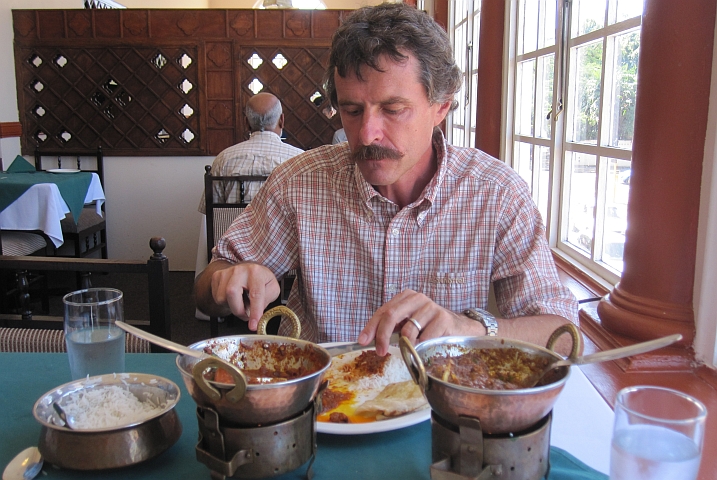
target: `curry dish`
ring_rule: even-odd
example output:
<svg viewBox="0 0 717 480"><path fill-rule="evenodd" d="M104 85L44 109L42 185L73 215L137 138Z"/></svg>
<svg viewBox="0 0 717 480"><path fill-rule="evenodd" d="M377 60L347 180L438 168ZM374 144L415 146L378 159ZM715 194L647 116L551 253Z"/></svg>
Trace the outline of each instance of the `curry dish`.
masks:
<svg viewBox="0 0 717 480"><path fill-rule="evenodd" d="M272 383L278 383L310 375L319 370L321 365L321 359L318 353L309 347L303 348L294 344L268 343L259 342L251 343L238 342L237 348L226 360L240 368L246 377L248 384L253 385ZM209 370L205 374L205 378L224 384L235 384L232 376L224 369L218 368ZM217 350L226 346L219 342L211 343L204 347L205 353L222 357Z"/></svg>
<svg viewBox="0 0 717 480"><path fill-rule="evenodd" d="M509 348L481 349L470 349L458 356L448 356L441 354L432 355L425 363L426 369L428 374L443 381L467 387L495 390L511 390L523 388L525 380L534 374L543 370L551 361L547 358L528 353L513 347Z"/></svg>

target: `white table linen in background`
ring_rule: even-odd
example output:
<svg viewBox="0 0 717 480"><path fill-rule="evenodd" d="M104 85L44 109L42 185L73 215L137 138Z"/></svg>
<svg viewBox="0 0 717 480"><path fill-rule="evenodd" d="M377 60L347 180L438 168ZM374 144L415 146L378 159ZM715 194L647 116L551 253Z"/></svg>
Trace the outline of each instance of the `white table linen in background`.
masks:
<svg viewBox="0 0 717 480"><path fill-rule="evenodd" d="M50 238L56 248L60 247L64 242L60 221L71 211L61 195L58 186L53 183L40 183L32 186L4 210L0 214L0 223L3 229L14 230L41 230ZM96 201L97 214L102 215L101 207L104 202L105 196L97 173L92 173L92 178L85 199L86 204Z"/></svg>

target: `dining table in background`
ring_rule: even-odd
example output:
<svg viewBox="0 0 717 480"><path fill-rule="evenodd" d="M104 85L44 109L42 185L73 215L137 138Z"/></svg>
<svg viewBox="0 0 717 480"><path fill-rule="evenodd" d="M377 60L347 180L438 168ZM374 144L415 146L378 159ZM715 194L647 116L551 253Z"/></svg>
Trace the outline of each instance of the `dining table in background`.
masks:
<svg viewBox="0 0 717 480"><path fill-rule="evenodd" d="M74 218L78 218L84 204L95 203L97 213L102 215L101 207L105 200L105 196L98 174L93 172L76 172L68 173L34 172L13 173L0 172L0 227L4 230L24 230L29 231L38 230L43 231L57 248L64 244L61 222L71 210L78 210ZM16 199L12 192L19 192ZM22 188L28 185L27 189L21 192ZM58 188L58 183L62 185L62 189ZM78 198L82 201L72 200Z"/></svg>
<svg viewBox="0 0 717 480"><path fill-rule="evenodd" d="M430 480L431 446L430 420L415 425L387 432L358 435L344 435L318 434L316 457L313 467L315 480L355 479ZM551 471L548 480L607 479L613 414L611 409L578 368L573 367L570 377L554 408L551 438ZM41 427L33 415L33 405L43 394L71 380L67 353L0 353L0 383L4 386L0 399L0 466L4 466L20 451L38 443ZM141 464L115 470L86 472L58 469L46 464L38 478L44 480L67 479L152 479L193 480L210 478L209 468L197 460L195 448L198 440L198 426L195 403L188 393L175 362L176 354L152 353L148 354L127 354L126 363L129 372L146 373L168 378L180 386L181 396L176 408L184 430L177 443L160 455ZM282 480L305 478L307 464L291 472L272 478Z"/></svg>

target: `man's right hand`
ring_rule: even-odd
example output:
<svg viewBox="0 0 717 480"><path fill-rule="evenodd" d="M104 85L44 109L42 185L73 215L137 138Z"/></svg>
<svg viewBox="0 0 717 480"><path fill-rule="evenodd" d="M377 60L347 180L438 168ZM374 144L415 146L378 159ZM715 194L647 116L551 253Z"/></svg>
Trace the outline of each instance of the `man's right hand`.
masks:
<svg viewBox="0 0 717 480"><path fill-rule="evenodd" d="M231 313L238 317L248 321L250 330L256 330L260 319L267 305L277 298L280 293L279 283L271 270L260 264L248 262L237 264L233 264L223 261L211 262L198 278L195 285L195 291L198 307L208 315L217 316L225 316Z"/></svg>

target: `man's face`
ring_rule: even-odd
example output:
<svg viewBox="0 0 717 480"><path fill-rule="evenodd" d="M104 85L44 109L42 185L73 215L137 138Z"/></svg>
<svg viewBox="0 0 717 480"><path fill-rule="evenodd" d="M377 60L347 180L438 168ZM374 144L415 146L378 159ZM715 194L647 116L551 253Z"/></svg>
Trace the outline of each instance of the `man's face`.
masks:
<svg viewBox="0 0 717 480"><path fill-rule="evenodd" d="M409 53L409 60L399 64L386 57L381 58L379 64L383 73L366 66L361 68L362 80L350 71L345 78L335 74L335 83L340 115L354 159L365 179L385 195L395 189L405 192L426 177L430 179L435 171L435 165L431 140L433 128L441 123L448 111L450 103L430 105L425 87L418 80L418 62Z"/></svg>

